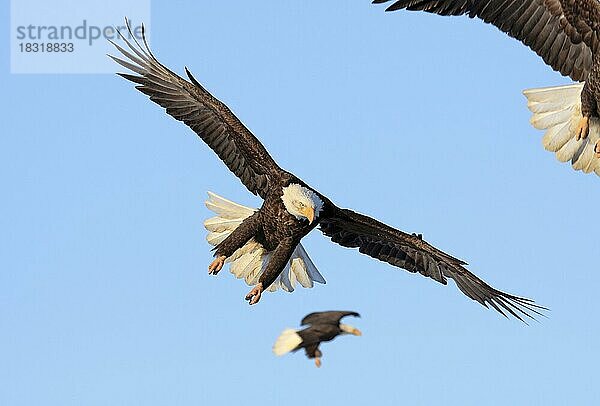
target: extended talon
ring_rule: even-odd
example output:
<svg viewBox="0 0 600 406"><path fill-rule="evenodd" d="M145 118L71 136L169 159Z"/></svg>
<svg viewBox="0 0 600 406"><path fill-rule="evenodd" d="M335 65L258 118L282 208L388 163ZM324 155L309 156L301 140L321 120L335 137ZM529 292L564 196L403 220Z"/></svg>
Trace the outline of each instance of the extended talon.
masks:
<svg viewBox="0 0 600 406"><path fill-rule="evenodd" d="M224 256L220 256L216 258L215 258L208 267L209 274L216 275L221 270L224 265L226 257Z"/></svg>
<svg viewBox="0 0 600 406"><path fill-rule="evenodd" d="M252 305L256 304L260 300L263 290L262 283L258 283L245 297L245 300L249 301L249 304Z"/></svg>
<svg viewBox="0 0 600 406"><path fill-rule="evenodd" d="M589 132L589 117L585 116L583 116L580 120L578 124L575 132L576 134L576 140L578 141L587 137Z"/></svg>
<svg viewBox="0 0 600 406"><path fill-rule="evenodd" d="M594 148L595 156L598 158L600 158L600 139L598 140L597 140Z"/></svg>
<svg viewBox="0 0 600 406"><path fill-rule="evenodd" d="M320 368L322 363L321 364L321 359L318 357L315 358L315 363L316 367Z"/></svg>

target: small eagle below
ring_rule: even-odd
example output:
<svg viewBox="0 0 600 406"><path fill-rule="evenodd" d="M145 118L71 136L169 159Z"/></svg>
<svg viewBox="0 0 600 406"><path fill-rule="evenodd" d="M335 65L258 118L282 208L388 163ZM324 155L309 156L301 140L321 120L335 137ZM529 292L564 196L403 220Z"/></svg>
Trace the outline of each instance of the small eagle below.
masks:
<svg viewBox="0 0 600 406"><path fill-rule="evenodd" d="M340 322L343 317L350 316L360 317L359 313L351 311L325 311L312 313L304 317L301 322L302 326L310 325L303 330L285 329L277 339L273 347L273 351L275 355L280 356L290 352L295 352L304 348L306 356L310 359L314 359L317 367L321 366L322 351L318 348L322 342L330 341L340 335L349 335L362 336L361 331L354 327Z"/></svg>
<svg viewBox="0 0 600 406"><path fill-rule="evenodd" d="M210 232L208 241L215 246L214 261L208 266L209 274L215 275L230 261L232 273L254 287L244 298L251 304L258 303L264 290L273 290L278 287L291 292L296 281L306 287L325 282L300 244L301 239L316 227L334 242L395 266L431 278L440 283L447 284L447 278L453 279L464 294L486 307L491 307L505 316L510 315L524 322L523 316L531 318L545 308L535 304L532 300L509 294L493 288L465 268L466 263L432 246L419 236L405 233L367 216L337 206L326 197L309 186L295 175L280 168L261 143L224 104L214 97L186 70L189 81L182 78L160 63L150 50L144 34L142 47L130 32L135 45L122 36L129 50L112 43L129 61L111 56L116 62L137 74L118 74L137 84L136 88L165 109L168 114L188 125L218 156L241 181L251 193L258 195L264 200L262 206L257 210L241 206L213 194L209 195L208 207L218 214L204 224Z"/></svg>

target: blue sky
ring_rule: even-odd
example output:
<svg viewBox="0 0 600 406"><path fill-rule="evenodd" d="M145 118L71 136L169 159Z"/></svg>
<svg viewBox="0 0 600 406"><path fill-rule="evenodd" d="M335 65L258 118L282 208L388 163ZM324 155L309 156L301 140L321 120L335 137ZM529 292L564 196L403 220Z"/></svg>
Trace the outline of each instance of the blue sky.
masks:
<svg viewBox="0 0 600 406"><path fill-rule="evenodd" d="M531 128L522 89L569 83L521 44L479 21L403 12L390 14L366 1L291 4L279 1L243 2L152 2L151 44L160 60L180 74L185 65L257 135L281 166L295 173L338 204L368 214L409 232L420 232L434 245L469 262L469 269L499 289L533 298L552 309L548 318L527 327L485 309L461 294L451 281L447 287L338 247L315 231L303 243L328 283L310 290L265 295L259 304L251 308L242 299L249 288L226 271L212 279L205 271L211 258L202 223L210 214L203 204L208 189L246 206L260 204L193 133L115 75L10 75L8 41L0 42L2 107L0 226L0 403L4 405L131 405L272 403L358 404L377 400L378 404L532 405L597 404L600 397L597 380L599 326L597 321L599 178L574 172L541 148L541 132ZM271 344L284 327L295 327L306 312L348 308L364 315L351 323L363 330L363 337L343 337L323 347L323 367L318 370L300 354L277 358L271 354ZM0 10L2 21L10 21L7 5Z"/></svg>

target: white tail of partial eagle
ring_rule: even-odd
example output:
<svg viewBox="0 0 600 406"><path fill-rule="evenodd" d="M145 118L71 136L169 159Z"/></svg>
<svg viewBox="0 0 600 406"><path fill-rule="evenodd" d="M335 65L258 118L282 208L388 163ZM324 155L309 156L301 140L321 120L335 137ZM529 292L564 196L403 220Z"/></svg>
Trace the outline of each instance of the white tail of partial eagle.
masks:
<svg viewBox="0 0 600 406"><path fill-rule="evenodd" d="M528 89L523 92L528 101L528 108L533 114L530 121L535 128L546 131L542 141L545 149L554 153L559 161L564 162L571 161L573 169L582 171L586 173L594 172L600 176L600 158L596 157L594 153L595 144L600 137L600 121L595 117L590 118L588 138L577 141L575 131L582 116L581 111L581 93L584 83L577 83L569 85L532 89Z"/></svg>
<svg viewBox="0 0 600 406"><path fill-rule="evenodd" d="M230 201L211 192L208 192L208 199L205 203L207 208L218 215L208 219L203 224L208 231L207 240L211 245L216 246L228 236L248 217L253 214L256 210ZM280 288L285 291L292 292L296 286L296 282L306 288L312 288L315 282L325 284L325 280L317 269L301 244L299 244L294 251L287 265L268 290L273 292ZM230 265L230 271L239 279L243 278L248 285L252 286L257 284L271 255L253 238L226 260Z"/></svg>
<svg viewBox="0 0 600 406"><path fill-rule="evenodd" d="M302 338L298 335L296 330L292 329L285 329L280 335L273 346L273 353L278 356L284 355L285 354L296 349L302 342Z"/></svg>

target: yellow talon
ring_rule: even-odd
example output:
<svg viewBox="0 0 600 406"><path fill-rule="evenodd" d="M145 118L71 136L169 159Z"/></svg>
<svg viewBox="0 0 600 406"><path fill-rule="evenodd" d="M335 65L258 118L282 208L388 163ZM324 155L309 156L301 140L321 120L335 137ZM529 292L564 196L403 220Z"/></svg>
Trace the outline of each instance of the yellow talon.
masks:
<svg viewBox="0 0 600 406"><path fill-rule="evenodd" d="M261 297L262 292L264 291L262 283L259 282L250 292L246 295L245 300L249 301L249 304L252 305L258 303Z"/></svg>
<svg viewBox="0 0 600 406"><path fill-rule="evenodd" d="M579 140L587 138L589 131L589 117L587 116L583 116L580 120L578 124L575 133L576 131L576 140L579 141Z"/></svg>
<svg viewBox="0 0 600 406"><path fill-rule="evenodd" d="M226 257L224 256L219 256L212 261L208 268L209 272L209 274L216 275L222 268L224 264Z"/></svg>

